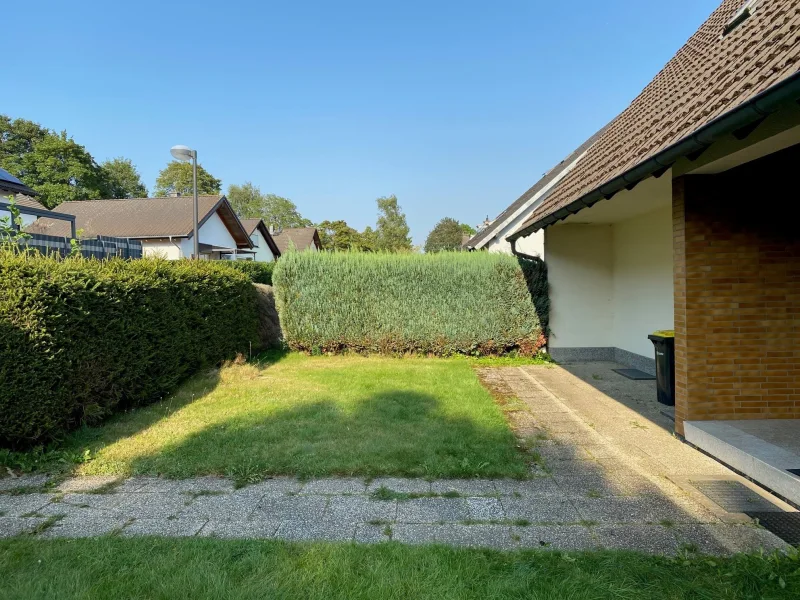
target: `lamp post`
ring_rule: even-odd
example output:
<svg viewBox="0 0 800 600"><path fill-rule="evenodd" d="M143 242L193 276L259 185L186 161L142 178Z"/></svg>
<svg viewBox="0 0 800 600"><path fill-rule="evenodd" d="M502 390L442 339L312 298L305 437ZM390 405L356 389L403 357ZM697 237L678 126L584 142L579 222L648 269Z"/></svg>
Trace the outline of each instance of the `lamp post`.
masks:
<svg viewBox="0 0 800 600"><path fill-rule="evenodd" d="M170 151L173 157L178 160L184 162L193 161L193 259L199 259L199 242L198 221L199 217L197 181L197 152L184 145L177 145L172 147Z"/></svg>

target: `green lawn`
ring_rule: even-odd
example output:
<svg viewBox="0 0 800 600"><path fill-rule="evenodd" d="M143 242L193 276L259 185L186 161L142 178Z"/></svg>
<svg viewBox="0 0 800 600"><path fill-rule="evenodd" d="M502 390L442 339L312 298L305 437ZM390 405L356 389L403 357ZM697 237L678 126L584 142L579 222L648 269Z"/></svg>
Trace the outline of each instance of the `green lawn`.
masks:
<svg viewBox="0 0 800 600"><path fill-rule="evenodd" d="M7 600L49 598L250 599L269 598L323 600L350 599L523 599L671 599L684 598L717 600L737 598L770 599L799 597L800 583L798 556L778 558L740 555L730 559L688 558L671 559L618 552L571 553L537 551L508 553L426 546L327 544L293 544L271 541L235 541L210 539L104 538L47 541L24 538L0 541L0 598Z"/></svg>
<svg viewBox="0 0 800 600"><path fill-rule="evenodd" d="M156 474L178 478L207 474L227 475L242 481L254 481L272 474L289 474L306 477L327 475L453 477L525 477L526 463L500 408L479 382L469 360L343 356L321 358L289 353L258 364L236 365L195 377L173 396L157 404L115 417L101 427L76 432L61 446L64 455L81 457L85 447L91 450L90 459L78 468L80 474Z"/></svg>

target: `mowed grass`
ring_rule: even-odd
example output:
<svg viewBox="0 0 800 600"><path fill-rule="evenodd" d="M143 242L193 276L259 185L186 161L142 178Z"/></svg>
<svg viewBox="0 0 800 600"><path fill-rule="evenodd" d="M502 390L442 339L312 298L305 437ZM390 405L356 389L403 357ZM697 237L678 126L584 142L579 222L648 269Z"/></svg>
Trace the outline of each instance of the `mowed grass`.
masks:
<svg viewBox="0 0 800 600"><path fill-rule="evenodd" d="M546 551L504 552L425 546L329 544L293 544L275 541L142 538L136 539L104 538L47 541L27 538L0 541L0 597L6 600L53 598L241 599L292 598L313 600L448 599L623 599L766 599L797 598L800 593L797 555L790 557L740 555L727 559L695 557L670 559L623 552L563 553Z"/></svg>
<svg viewBox="0 0 800 600"><path fill-rule="evenodd" d="M233 365L198 376L186 383L177 394L163 401L116 417L100 427L78 431L61 447L67 454L78 455L87 447L91 458L77 469L79 474L148 474L179 478L211 474L231 476L242 482L252 482L270 475L286 474L307 477L330 475L376 476L397 475L428 477L525 477L526 464L500 408L479 382L468 360L345 356L321 357L290 354L255 364Z"/></svg>

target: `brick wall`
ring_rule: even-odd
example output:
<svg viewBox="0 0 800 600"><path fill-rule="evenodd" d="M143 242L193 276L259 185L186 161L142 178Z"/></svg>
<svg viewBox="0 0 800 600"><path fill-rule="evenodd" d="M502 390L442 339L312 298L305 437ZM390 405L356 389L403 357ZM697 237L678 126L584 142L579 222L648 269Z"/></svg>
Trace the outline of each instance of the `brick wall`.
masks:
<svg viewBox="0 0 800 600"><path fill-rule="evenodd" d="M798 196L795 171L800 167L800 148L795 147L718 175L684 176L673 181L673 228L676 353L676 430L683 433L682 420L800 418L800 234L800 222L796 219Z"/></svg>

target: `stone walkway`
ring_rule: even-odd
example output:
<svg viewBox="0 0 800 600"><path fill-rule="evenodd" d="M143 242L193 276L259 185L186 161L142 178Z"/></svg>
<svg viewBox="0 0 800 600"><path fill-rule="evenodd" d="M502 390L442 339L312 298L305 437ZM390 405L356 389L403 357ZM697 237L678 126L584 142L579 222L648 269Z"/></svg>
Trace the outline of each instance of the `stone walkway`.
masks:
<svg viewBox="0 0 800 600"><path fill-rule="evenodd" d="M638 396L648 397L651 382L608 381L620 389L604 390L598 385L612 368L593 365L585 381L578 370L530 367L482 370L481 377L499 394L519 398L511 415L513 426L527 446L533 444L541 459L530 480L456 480L428 481L416 479L320 479L303 482L289 478L277 478L236 489L231 481L220 478L169 480L154 478L77 478L50 485L45 478L0 478L0 536L33 535L45 538L117 535L203 536L333 541L427 543L507 549L530 548L573 550L609 548L671 554L686 550L715 554L787 547L781 540L740 514L728 514L700 496L686 478L715 479L735 478L731 472L671 436L656 407L636 404Z"/></svg>

